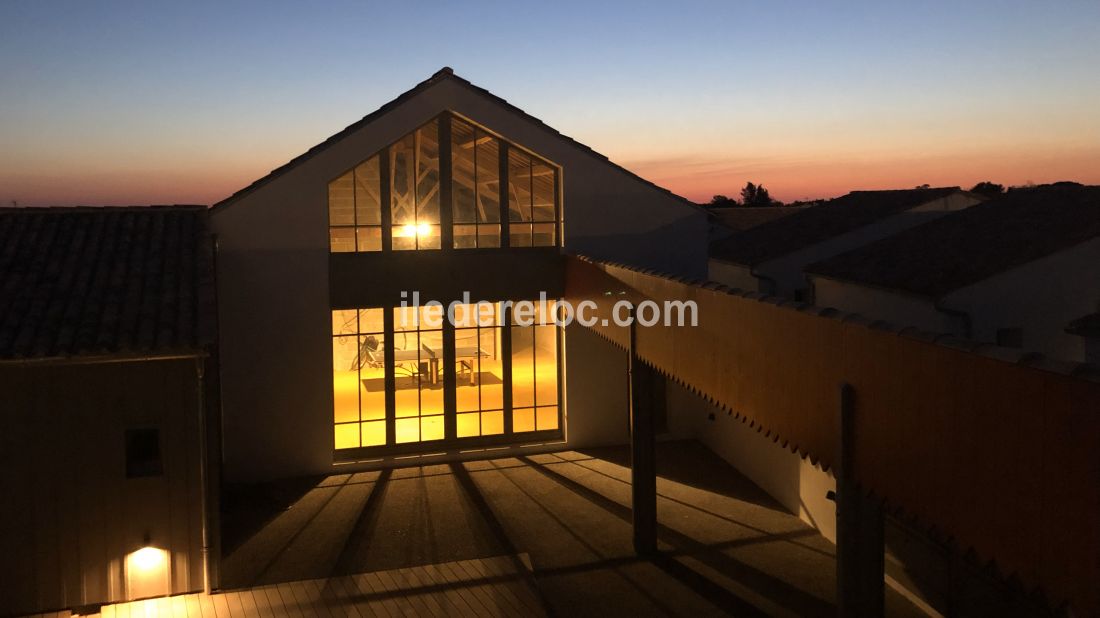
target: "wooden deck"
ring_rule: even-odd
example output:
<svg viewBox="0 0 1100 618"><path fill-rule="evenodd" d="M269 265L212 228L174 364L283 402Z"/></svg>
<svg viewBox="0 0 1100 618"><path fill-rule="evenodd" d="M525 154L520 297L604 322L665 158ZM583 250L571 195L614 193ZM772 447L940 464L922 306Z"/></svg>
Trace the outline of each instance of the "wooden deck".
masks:
<svg viewBox="0 0 1100 618"><path fill-rule="evenodd" d="M104 618L168 618L304 617L377 617L432 616L442 618L452 616L547 616L532 579L529 558L523 554L446 563L268 585L209 594L198 593L102 606L101 613L89 615ZM67 611L34 615L37 618L67 618L74 615Z"/></svg>

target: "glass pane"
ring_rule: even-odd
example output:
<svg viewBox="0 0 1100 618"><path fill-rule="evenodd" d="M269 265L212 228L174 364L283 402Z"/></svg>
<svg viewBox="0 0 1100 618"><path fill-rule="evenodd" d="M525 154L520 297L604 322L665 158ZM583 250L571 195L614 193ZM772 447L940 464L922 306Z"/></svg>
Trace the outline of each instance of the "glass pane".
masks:
<svg viewBox="0 0 1100 618"><path fill-rule="evenodd" d="M549 165L539 159L534 159L532 167L532 220L538 222L551 222L555 220L555 172Z"/></svg>
<svg viewBox="0 0 1100 618"><path fill-rule="evenodd" d="M535 391L534 358L534 327L518 327L512 326L511 330L512 346L512 396L514 408L533 406Z"/></svg>
<svg viewBox="0 0 1100 618"><path fill-rule="evenodd" d="M350 226L355 224L354 215L354 203L353 172L348 172L328 184L329 226Z"/></svg>
<svg viewBox="0 0 1100 618"><path fill-rule="evenodd" d="M500 148L497 139L478 130L477 136L476 157L477 179L477 222L482 223L497 223L500 219L500 189L499 182Z"/></svg>
<svg viewBox="0 0 1100 618"><path fill-rule="evenodd" d="M509 220L514 222L525 221L531 221L531 160L529 154L513 148L509 150L508 182L509 186Z"/></svg>
<svg viewBox="0 0 1100 618"><path fill-rule="evenodd" d="M358 422L347 424L335 425L334 437L336 449L357 448L360 446L360 435Z"/></svg>
<svg viewBox="0 0 1100 618"><path fill-rule="evenodd" d="M468 437L480 435L479 414L475 412L476 413L457 414L456 421L457 437Z"/></svg>
<svg viewBox="0 0 1100 618"><path fill-rule="evenodd" d="M513 247L528 247L532 246L532 228L531 224L521 223L512 223L509 227L509 244Z"/></svg>
<svg viewBox="0 0 1100 618"><path fill-rule="evenodd" d="M422 417L420 420L421 441L436 440L444 439L444 416L432 416L430 417Z"/></svg>
<svg viewBox="0 0 1100 618"><path fill-rule="evenodd" d="M552 325L533 327L535 331L536 357L536 401L537 405L557 404L557 327Z"/></svg>
<svg viewBox="0 0 1100 618"><path fill-rule="evenodd" d="M416 219L415 198L416 193L414 156L415 150L415 134L409 134L389 148L390 162L391 213L394 230L395 242L398 235L398 229L407 224L411 224L415 232Z"/></svg>
<svg viewBox="0 0 1100 618"><path fill-rule="evenodd" d="M392 246L393 250L411 250L416 249L416 243L415 232L411 233L407 230L403 230L399 228L394 228L393 235Z"/></svg>
<svg viewBox="0 0 1100 618"><path fill-rule="evenodd" d="M385 310L380 308L371 308L369 309L363 309L359 310L359 333L365 334L374 333L384 333L384 327L383 321Z"/></svg>
<svg viewBox="0 0 1100 618"><path fill-rule="evenodd" d="M385 421L374 421L361 424L361 442L362 446L373 446L384 445L386 441Z"/></svg>
<svg viewBox="0 0 1100 618"><path fill-rule="evenodd" d="M439 225L429 225L422 223L418 225L417 241L418 239L418 248L423 249L441 249L441 237Z"/></svg>
<svg viewBox="0 0 1100 618"><path fill-rule="evenodd" d="M558 409L555 405L554 407L541 407L537 408L536 417L536 429L540 431L547 430L553 430L558 428Z"/></svg>
<svg viewBox="0 0 1100 618"><path fill-rule="evenodd" d="M478 328L463 328L455 330L456 366L456 409L461 412L476 411L481 408L480 397L480 390L476 379L478 369L477 358L471 354L476 348L478 337Z"/></svg>
<svg viewBox="0 0 1100 618"><path fill-rule="evenodd" d="M334 421L338 423L345 422L359 422L358 367L358 348L356 336L339 336L332 339L333 354L333 373Z"/></svg>
<svg viewBox="0 0 1100 618"><path fill-rule="evenodd" d="M482 328L479 334L479 368L476 379L481 391L481 410L496 410L503 409L503 365L500 344L502 328Z"/></svg>
<svg viewBox="0 0 1100 618"><path fill-rule="evenodd" d="M452 122L452 141L453 215L455 223L476 223L475 212L475 200L474 196L475 178L474 156L475 152L474 131L472 126L456 118ZM458 234L456 229L456 248Z"/></svg>
<svg viewBox="0 0 1100 618"><path fill-rule="evenodd" d="M478 247L483 248L487 248L500 247L500 226L496 224L477 225L477 232L478 236L477 241Z"/></svg>
<svg viewBox="0 0 1100 618"><path fill-rule="evenodd" d="M360 361L359 376L359 390L360 420L366 420L385 419L385 390L384 335L380 334L372 334L360 335L359 354Z"/></svg>
<svg viewBox="0 0 1100 618"><path fill-rule="evenodd" d="M419 441L420 437L419 432L419 418L414 417L412 418L398 418L395 422L395 439L396 443L406 443Z"/></svg>
<svg viewBox="0 0 1100 618"><path fill-rule="evenodd" d="M376 155L360 165L354 170L355 182L355 208L356 224L360 226L369 225L381 225L381 197L380 158Z"/></svg>
<svg viewBox="0 0 1100 618"><path fill-rule="evenodd" d="M395 331L417 330L419 323L419 310L411 306L405 307L397 307L393 309L394 319L394 327ZM414 344L412 349L416 350L416 344ZM402 344L401 339L398 344Z"/></svg>
<svg viewBox="0 0 1100 618"><path fill-rule="evenodd" d="M361 252L374 252L382 250L382 228L378 226L373 226L369 227L360 227L356 228L356 234L357 250Z"/></svg>
<svg viewBox="0 0 1100 618"><path fill-rule="evenodd" d="M443 356L442 331L428 331L420 333L420 344L418 372L420 377L420 415L443 414L443 391L442 360Z"/></svg>
<svg viewBox="0 0 1100 618"><path fill-rule="evenodd" d="M513 411L513 432L516 433L534 431L536 426L535 421L535 410L532 408L527 408L523 409L517 409Z"/></svg>
<svg viewBox="0 0 1100 618"><path fill-rule="evenodd" d="M395 409L396 417L418 416L420 407L419 403L420 375L419 350L419 338L418 333L414 332L395 332L394 341Z"/></svg>
<svg viewBox="0 0 1100 618"><path fill-rule="evenodd" d="M555 246L555 223L533 224L532 246L541 247Z"/></svg>
<svg viewBox="0 0 1100 618"><path fill-rule="evenodd" d="M356 322L357 312L354 308L350 310L332 310L332 335L341 335L356 334L358 331Z"/></svg>
<svg viewBox="0 0 1100 618"><path fill-rule="evenodd" d="M433 121L416 131L416 171L417 175L416 180L416 223L421 224L426 223L438 225L440 220L439 207L439 168L438 121ZM438 232L435 233L436 243L438 249Z"/></svg>
<svg viewBox="0 0 1100 618"><path fill-rule="evenodd" d="M473 225L454 225L454 247L459 249L464 248L475 248L477 245L477 226Z"/></svg>
<svg viewBox="0 0 1100 618"><path fill-rule="evenodd" d="M491 435L502 434L504 430L503 421L503 411L493 411L491 412L483 412L481 415L481 435Z"/></svg>
<svg viewBox="0 0 1100 618"><path fill-rule="evenodd" d="M355 252L355 228L349 227L344 228L330 228L330 252Z"/></svg>

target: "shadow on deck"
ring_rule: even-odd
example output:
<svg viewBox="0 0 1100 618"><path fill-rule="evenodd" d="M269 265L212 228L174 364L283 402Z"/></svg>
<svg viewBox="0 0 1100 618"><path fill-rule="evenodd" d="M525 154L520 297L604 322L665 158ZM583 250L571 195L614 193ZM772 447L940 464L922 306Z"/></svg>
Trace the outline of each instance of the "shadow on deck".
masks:
<svg viewBox="0 0 1100 618"><path fill-rule="evenodd" d="M658 445L659 534L661 557L644 561L633 555L630 520L629 452L625 447L576 451L335 475L311 480L227 488L224 504L223 588L234 588L507 555L529 555L541 600L554 615L757 615L834 616L835 558L833 546L698 442L671 442ZM888 589L887 612L891 615L920 615L916 608Z"/></svg>

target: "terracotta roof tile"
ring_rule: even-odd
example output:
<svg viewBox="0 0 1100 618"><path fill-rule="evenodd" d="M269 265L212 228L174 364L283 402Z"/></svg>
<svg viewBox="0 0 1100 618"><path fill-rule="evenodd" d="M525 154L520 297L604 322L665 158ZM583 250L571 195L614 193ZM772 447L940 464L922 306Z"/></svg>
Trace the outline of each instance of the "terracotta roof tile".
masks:
<svg viewBox="0 0 1100 618"><path fill-rule="evenodd" d="M1100 187L1046 185L1030 189L1013 190L1002 196L905 231L893 236L808 266L807 273L935 298L1064 249L1100 236Z"/></svg>
<svg viewBox="0 0 1100 618"><path fill-rule="evenodd" d="M0 208L0 359L23 359L197 351L213 342L215 309L214 300L213 247L205 207L193 206L149 207Z"/></svg>
<svg viewBox="0 0 1100 618"><path fill-rule="evenodd" d="M788 216L768 222L715 243L711 248L711 257L735 263L753 266L868 225L926 203L961 191L958 187L924 189L872 191L855 191L816 206L806 208Z"/></svg>

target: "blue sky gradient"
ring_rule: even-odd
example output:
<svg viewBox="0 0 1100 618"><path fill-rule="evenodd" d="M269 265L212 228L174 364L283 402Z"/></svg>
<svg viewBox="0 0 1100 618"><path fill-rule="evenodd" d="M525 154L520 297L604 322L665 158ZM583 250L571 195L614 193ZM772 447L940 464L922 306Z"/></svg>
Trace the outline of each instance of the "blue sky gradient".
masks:
<svg viewBox="0 0 1100 618"><path fill-rule="evenodd" d="M383 104L445 65L642 175L696 200L721 192L733 194L748 180L766 184L782 200L823 197L861 188L970 184L985 179L1010 184L1068 179L1100 183L1100 2L857 2L549 3L385 2L281 3L38 2L10 0L0 5L0 200L25 204L210 203L223 198Z"/></svg>

